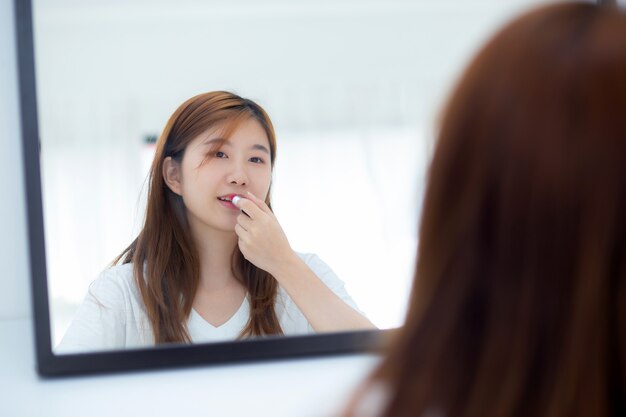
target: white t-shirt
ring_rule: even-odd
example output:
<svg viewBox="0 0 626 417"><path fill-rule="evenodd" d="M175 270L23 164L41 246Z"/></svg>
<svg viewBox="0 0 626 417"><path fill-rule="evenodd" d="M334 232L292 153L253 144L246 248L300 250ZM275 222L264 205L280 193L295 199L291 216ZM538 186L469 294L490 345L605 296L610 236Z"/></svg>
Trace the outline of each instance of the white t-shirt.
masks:
<svg viewBox="0 0 626 417"><path fill-rule="evenodd" d="M154 338L149 320L146 314L142 299L135 282L132 263L112 267L102 272L92 284L84 300L60 343L55 349L55 353L72 353L119 349L137 348L154 346ZM216 327L207 322L193 308L187 322L187 326L192 342L199 343L235 340L248 321L250 309L248 296L237 311L226 323ZM298 335L315 333L313 329L302 313L283 288L279 286L275 308L281 327L285 335ZM313 254L298 254L310 269L339 297L347 304L359 312L356 305L344 288L344 284L329 267L320 258Z"/></svg>

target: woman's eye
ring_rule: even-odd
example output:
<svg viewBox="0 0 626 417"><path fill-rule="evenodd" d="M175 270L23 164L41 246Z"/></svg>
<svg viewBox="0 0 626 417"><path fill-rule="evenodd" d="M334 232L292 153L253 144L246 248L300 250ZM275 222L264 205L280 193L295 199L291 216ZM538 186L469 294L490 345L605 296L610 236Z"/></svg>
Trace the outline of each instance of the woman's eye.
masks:
<svg viewBox="0 0 626 417"><path fill-rule="evenodd" d="M250 158L250 161L256 163L264 163L264 160L262 158L258 157L254 157Z"/></svg>
<svg viewBox="0 0 626 417"><path fill-rule="evenodd" d="M225 153L221 151L217 151L216 153L215 151L215 157L220 158L225 158L226 156L226 154Z"/></svg>

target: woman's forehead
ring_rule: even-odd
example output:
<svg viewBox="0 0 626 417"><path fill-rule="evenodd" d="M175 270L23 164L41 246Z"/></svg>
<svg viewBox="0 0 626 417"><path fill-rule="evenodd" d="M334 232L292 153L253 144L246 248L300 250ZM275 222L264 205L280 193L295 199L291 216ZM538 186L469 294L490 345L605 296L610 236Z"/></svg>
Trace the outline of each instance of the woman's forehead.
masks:
<svg viewBox="0 0 626 417"><path fill-rule="evenodd" d="M270 141L266 131L258 120L251 116L243 118L230 118L219 122L212 126L192 140L191 144L193 147L210 145L217 147L224 145L230 145L234 136L240 137L245 139L249 139L257 145L261 145L264 147L269 147ZM244 129L246 130L246 136L240 136L236 134Z"/></svg>
<svg viewBox="0 0 626 417"><path fill-rule="evenodd" d="M198 136L205 139L209 138L220 137L227 139L231 136L233 132L237 130L241 125L253 117L250 116L232 115L232 116L224 118L213 123L213 124Z"/></svg>

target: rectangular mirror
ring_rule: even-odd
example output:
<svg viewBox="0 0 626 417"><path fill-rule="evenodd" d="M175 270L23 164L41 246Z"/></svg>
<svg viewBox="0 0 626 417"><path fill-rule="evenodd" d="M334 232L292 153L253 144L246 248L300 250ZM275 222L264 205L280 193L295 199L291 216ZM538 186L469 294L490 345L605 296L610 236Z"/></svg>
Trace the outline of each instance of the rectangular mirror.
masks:
<svg viewBox="0 0 626 417"><path fill-rule="evenodd" d="M353 352L377 347L385 330L402 326L415 261L417 228L426 170L432 147L435 116L460 68L483 39L506 17L534 1L468 3L462 1L276 2L152 1L95 1L86 3L75 0L16 1L23 128L39 369L45 375ZM316 254L333 272L341 286L341 298L383 332L362 330L334 332L317 332L307 320L301 331L285 332L285 336L220 340L208 343L145 345L65 351L58 349L90 291L91 286L142 230L149 182L148 173L156 151L156 143L173 111L191 96L223 89L253 100L268 112L276 133L276 158L272 174L272 209L293 250L302 254Z"/></svg>

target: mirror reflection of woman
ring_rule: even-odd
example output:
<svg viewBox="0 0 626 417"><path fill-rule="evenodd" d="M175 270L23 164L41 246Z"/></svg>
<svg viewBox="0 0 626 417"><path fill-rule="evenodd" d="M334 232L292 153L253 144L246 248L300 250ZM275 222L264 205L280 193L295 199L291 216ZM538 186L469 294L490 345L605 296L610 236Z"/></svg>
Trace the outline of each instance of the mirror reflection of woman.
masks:
<svg viewBox="0 0 626 417"><path fill-rule="evenodd" d="M369 329L376 328L358 309L333 271L315 255L294 252L271 209L270 195L273 167L276 155L276 140L270 118L258 104L228 92L211 92L192 97L180 106L170 118L158 142L149 178L150 182L144 226L136 239L91 286L89 292L56 351L64 352L141 347L164 343L206 342L269 335L286 335Z"/></svg>

